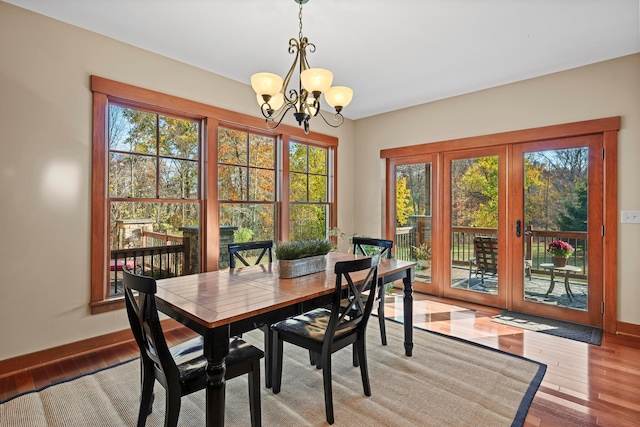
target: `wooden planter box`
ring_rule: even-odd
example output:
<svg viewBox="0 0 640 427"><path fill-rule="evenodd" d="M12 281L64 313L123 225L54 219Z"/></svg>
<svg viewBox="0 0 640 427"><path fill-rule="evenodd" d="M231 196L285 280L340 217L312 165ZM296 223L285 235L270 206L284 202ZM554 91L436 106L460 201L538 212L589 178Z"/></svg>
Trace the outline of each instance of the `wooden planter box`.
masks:
<svg viewBox="0 0 640 427"><path fill-rule="evenodd" d="M279 278L292 278L315 273L326 270L326 255L321 255L317 256L309 257L295 260L278 260L279 270Z"/></svg>

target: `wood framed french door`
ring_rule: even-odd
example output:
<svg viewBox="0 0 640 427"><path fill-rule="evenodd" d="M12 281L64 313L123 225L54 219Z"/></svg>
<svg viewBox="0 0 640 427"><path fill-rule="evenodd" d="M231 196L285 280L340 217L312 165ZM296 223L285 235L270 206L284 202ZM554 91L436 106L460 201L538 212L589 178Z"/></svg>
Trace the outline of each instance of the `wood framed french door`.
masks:
<svg viewBox="0 0 640 427"><path fill-rule="evenodd" d="M602 268L604 231L603 135L583 136L518 144L513 145L511 167L510 193L512 197L509 212L509 239L512 247L510 260L512 287L511 305L514 310L546 316L599 327L603 325L603 272ZM571 246L571 251L565 267L555 266L548 249L550 243L560 241Z"/></svg>
<svg viewBox="0 0 640 427"><path fill-rule="evenodd" d="M601 119L381 150L380 157L386 160L387 185L386 192L386 237L396 242L396 257L404 244L399 234L416 233L428 222L431 257L429 280L420 283L422 270L416 268L416 291L603 327L605 331L616 332L617 323L617 132L620 127L620 117ZM428 220L419 217L425 213L413 212L415 222L402 225L399 200L404 193L414 198L417 190L410 185L399 184L403 173L408 174L411 167L429 171L430 213ZM566 267L554 266L546 247L555 239L571 244L574 250ZM475 238L484 243L483 256L473 247ZM409 249L408 258L418 262L416 249ZM482 256L492 258L492 262L479 263ZM412 236L411 247L422 242Z"/></svg>

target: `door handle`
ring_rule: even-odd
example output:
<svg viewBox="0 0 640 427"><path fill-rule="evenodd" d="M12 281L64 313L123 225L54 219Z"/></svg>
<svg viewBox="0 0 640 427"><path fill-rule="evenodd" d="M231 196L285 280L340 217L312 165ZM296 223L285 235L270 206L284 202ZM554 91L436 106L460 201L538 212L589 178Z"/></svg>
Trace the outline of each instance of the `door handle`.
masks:
<svg viewBox="0 0 640 427"><path fill-rule="evenodd" d="M516 237L521 237L521 220L517 220L516 223Z"/></svg>

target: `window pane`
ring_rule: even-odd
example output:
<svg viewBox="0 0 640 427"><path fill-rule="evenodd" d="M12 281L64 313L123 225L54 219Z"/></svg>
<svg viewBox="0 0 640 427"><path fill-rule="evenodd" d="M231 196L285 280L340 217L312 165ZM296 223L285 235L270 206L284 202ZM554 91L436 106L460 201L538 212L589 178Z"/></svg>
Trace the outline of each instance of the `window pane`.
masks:
<svg viewBox="0 0 640 427"><path fill-rule="evenodd" d="M305 240L315 238L326 238L327 232L327 205L296 204L291 206L290 219L290 241Z"/></svg>
<svg viewBox="0 0 640 427"><path fill-rule="evenodd" d="M275 167L275 139L271 137L251 134L249 137L249 166L256 167L274 169Z"/></svg>
<svg viewBox="0 0 640 427"><path fill-rule="evenodd" d="M249 183L249 200L264 201L271 201L275 200L275 170L267 170L250 168L249 171L250 176Z"/></svg>
<svg viewBox="0 0 640 427"><path fill-rule="evenodd" d="M145 156L115 153L110 153L109 158L109 197L118 197L156 198L156 169L155 158Z"/></svg>
<svg viewBox="0 0 640 427"><path fill-rule="evenodd" d="M198 163L193 161L170 159L166 159L160 158L160 198L185 199L193 199L197 198L198 190Z"/></svg>
<svg viewBox="0 0 640 427"><path fill-rule="evenodd" d="M290 201L307 201L307 175L299 173L290 173Z"/></svg>
<svg viewBox="0 0 640 427"><path fill-rule="evenodd" d="M327 164L327 149L316 147L309 146L309 173L321 174L326 175L327 173L326 162Z"/></svg>
<svg viewBox="0 0 640 427"><path fill-rule="evenodd" d="M247 168L242 167L219 165L218 188L218 196L219 200L247 200L246 196L247 182Z"/></svg>
<svg viewBox="0 0 640 427"><path fill-rule="evenodd" d="M196 160L198 159L198 125L196 122L164 116L159 116L160 131L159 135L160 139L160 154L165 156Z"/></svg>
<svg viewBox="0 0 640 427"><path fill-rule="evenodd" d="M109 149L113 150L151 154L156 154L156 115L151 113L121 107L114 105L109 105Z"/></svg>
<svg viewBox="0 0 640 427"><path fill-rule="evenodd" d="M240 242L266 240L275 240L275 204L258 204L220 203L220 226L226 226L237 227L234 233L234 242Z"/></svg>
<svg viewBox="0 0 640 427"><path fill-rule="evenodd" d="M243 165L247 165L247 133L239 131L222 128L220 127L218 137L218 159L219 163Z"/></svg>
<svg viewBox="0 0 640 427"><path fill-rule="evenodd" d="M296 172L307 172L307 145L292 142L290 145L289 160L290 158L290 170Z"/></svg>
<svg viewBox="0 0 640 427"><path fill-rule="evenodd" d="M199 272L198 250L191 251L185 256L185 239L189 238L189 249L197 248L199 236L199 203L176 203L110 202L110 229L109 248L110 252L109 275L110 295L123 294L122 269L127 268L139 273L157 278L171 277Z"/></svg>
<svg viewBox="0 0 640 427"><path fill-rule="evenodd" d="M322 202L327 200L327 180L326 176L309 175L309 193L308 200L313 201Z"/></svg>

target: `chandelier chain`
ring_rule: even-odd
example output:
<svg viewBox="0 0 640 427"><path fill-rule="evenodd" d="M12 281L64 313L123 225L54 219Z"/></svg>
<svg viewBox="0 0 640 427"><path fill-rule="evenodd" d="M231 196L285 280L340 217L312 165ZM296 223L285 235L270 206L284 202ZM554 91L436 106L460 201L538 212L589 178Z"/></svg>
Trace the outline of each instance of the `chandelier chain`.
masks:
<svg viewBox="0 0 640 427"><path fill-rule="evenodd" d="M303 36L302 27L302 6L303 4L301 0L299 3L299 40L302 40Z"/></svg>

